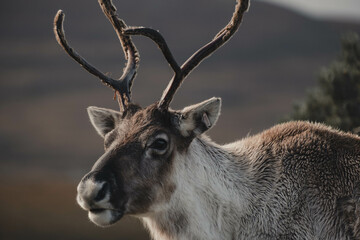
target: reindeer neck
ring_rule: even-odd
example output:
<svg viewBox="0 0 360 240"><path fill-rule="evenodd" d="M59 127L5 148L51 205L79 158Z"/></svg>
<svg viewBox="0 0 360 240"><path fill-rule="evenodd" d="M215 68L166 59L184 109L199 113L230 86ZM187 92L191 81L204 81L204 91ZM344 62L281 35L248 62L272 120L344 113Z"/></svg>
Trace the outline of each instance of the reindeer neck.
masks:
<svg viewBox="0 0 360 240"><path fill-rule="evenodd" d="M174 171L172 175L172 181L176 184L176 189L171 198L163 210L143 219L152 234L154 239L231 239L231 235L240 216L234 216L234 213L240 213L247 208L251 188L249 180L247 176L246 166L234 155L214 143L206 137L195 138L189 147L187 153L176 156Z"/></svg>

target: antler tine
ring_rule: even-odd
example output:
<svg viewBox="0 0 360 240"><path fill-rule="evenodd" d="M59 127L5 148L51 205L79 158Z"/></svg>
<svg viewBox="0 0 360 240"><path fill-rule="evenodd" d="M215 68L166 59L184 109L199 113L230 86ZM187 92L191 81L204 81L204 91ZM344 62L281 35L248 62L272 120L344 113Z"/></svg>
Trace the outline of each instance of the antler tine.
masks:
<svg viewBox="0 0 360 240"><path fill-rule="evenodd" d="M98 1L103 12L108 19L111 23L121 43L125 56L127 60L127 64L124 70L123 74L119 80L123 83L122 84L126 89L125 93L128 101L130 101L131 93L131 89L133 81L136 75L140 57L138 52L130 37L122 32L127 28L127 26L124 21L118 17L116 12L116 8L112 2L112 0L98 0ZM125 97L121 95L122 99Z"/></svg>
<svg viewBox="0 0 360 240"><path fill-rule="evenodd" d="M249 4L249 0L238 0L232 17L229 23L215 36L213 40L204 46L191 56L181 67L183 72L184 76L186 76L203 60L207 57L211 55L213 52L219 48L231 38L238 29L241 23L244 12L248 11Z"/></svg>
<svg viewBox="0 0 360 240"><path fill-rule="evenodd" d="M200 62L209 56L220 47L229 40L238 29L242 20L243 14L248 8L249 4L249 0L238 0L232 17L229 23L217 34L213 40L201 48L190 57L181 67L182 74L183 75L179 76L175 74L165 90L159 103L159 107L163 109L167 109L175 94L177 90L180 86L182 82L189 73L200 64Z"/></svg>
<svg viewBox="0 0 360 240"><path fill-rule="evenodd" d="M209 56L216 50L229 40L238 29L242 20L243 14L248 8L249 4L249 0L237 0L234 13L229 23L215 36L213 40L201 48L196 52L179 68L170 51L164 39L159 32L152 29L139 27L126 29L124 31L125 34L134 35L142 35L148 37L154 41L159 47L162 51L163 54L173 69L175 73L173 77L170 81L167 87L164 91L160 101L158 105L160 109L168 109L169 105L173 98L177 90L180 86L183 81L190 72L199 65L202 60Z"/></svg>
<svg viewBox="0 0 360 240"><path fill-rule="evenodd" d="M161 34L157 31L153 29L149 28L141 27L129 27L131 28L124 29L124 34L131 35L142 35L147 37L154 41L158 46L162 52L165 58L168 62L172 69L174 70L175 74L181 74L181 69L176 61L173 56L165 40Z"/></svg>
<svg viewBox="0 0 360 240"><path fill-rule="evenodd" d="M90 73L98 77L105 84L111 87L119 94L121 101L120 108L125 109L127 103L131 101L131 88L134 77L135 79L139 61L139 55L137 50L130 37L122 33L123 29L127 28L126 24L116 16L116 9L110 0L99 0L99 3L104 13L112 24L121 43L127 62L122 75L117 81L109 77L94 67L69 46L64 34L63 24L65 15L62 10L59 10L56 15L54 21L54 31L57 41L69 55Z"/></svg>
<svg viewBox="0 0 360 240"><path fill-rule="evenodd" d="M65 15L62 10L59 10L56 15L54 19L54 31L56 38L57 41L69 55L85 69L90 73L98 77L105 84L111 87L116 91L121 91L120 85L119 82L107 76L100 71L98 70L89 63L74 50L69 45L65 37L63 26Z"/></svg>

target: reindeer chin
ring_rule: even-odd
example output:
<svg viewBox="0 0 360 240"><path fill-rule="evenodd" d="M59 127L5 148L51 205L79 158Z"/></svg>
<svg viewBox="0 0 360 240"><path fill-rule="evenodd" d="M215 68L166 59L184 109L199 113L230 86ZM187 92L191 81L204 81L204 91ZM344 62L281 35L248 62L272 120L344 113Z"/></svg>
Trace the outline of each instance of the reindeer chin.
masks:
<svg viewBox="0 0 360 240"><path fill-rule="evenodd" d="M107 227L112 225L118 221L123 217L124 213L123 211L114 210L108 209L95 209L97 210L92 210L88 212L88 216L90 220L98 226L103 227Z"/></svg>

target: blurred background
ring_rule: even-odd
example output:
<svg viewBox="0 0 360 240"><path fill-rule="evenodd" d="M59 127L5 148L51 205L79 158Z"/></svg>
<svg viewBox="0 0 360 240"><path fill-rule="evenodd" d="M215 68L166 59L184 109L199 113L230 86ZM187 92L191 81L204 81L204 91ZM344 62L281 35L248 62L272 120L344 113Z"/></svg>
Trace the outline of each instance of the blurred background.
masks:
<svg viewBox="0 0 360 240"><path fill-rule="evenodd" d="M76 185L103 152L103 142L93 129L87 117L86 107L92 105L118 109L117 103L112 100L113 91L101 84L99 80L86 72L57 45L53 33L53 18L59 8L65 11L66 17L64 26L70 44L84 57L104 72L109 72L113 78L119 77L125 62L121 48L111 25L103 14L96 1L82 0L2 1L0 12L0 222L0 239L150 239L137 219L125 218L111 228L102 229L89 222L87 215L75 202ZM293 108L293 103L304 98L308 89L316 85L320 70L334 61L339 55L341 47L341 36L348 32L360 33L360 5L358 0L318 0L314 1L286 0L253 1L240 29L230 42L206 60L188 77L172 103L172 108L179 109L215 96L223 98L222 114L217 125L209 134L217 143L227 143L261 131L281 121ZM113 0L118 9L118 13L128 25L152 27L159 30L166 39L178 62L182 63L195 51L210 40L229 20L234 8L235 0ZM145 106L157 101L172 75L171 71L160 52L152 42L142 37L133 37L141 56L140 68L132 90L134 101Z"/></svg>

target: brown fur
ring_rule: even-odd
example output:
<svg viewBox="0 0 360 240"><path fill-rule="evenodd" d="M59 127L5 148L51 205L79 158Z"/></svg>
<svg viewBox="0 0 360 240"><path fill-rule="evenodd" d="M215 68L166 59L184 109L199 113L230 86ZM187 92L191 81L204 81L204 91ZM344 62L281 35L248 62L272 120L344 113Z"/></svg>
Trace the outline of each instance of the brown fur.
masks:
<svg viewBox="0 0 360 240"><path fill-rule="evenodd" d="M280 209L280 217L284 219L291 219L301 222L306 222L301 218L306 215L306 211L313 211L314 216L317 216L325 221L333 221L334 231L335 236L342 236L341 233L347 232L348 236L353 236L349 239L360 239L359 231L360 213L359 183L360 179L360 138L350 133L345 133L320 124L299 121L280 124L252 137L247 138L241 141L245 149L238 150L236 154L242 152L248 160L246 164L252 166L254 172L255 182L259 183L259 190L268 192L277 185L277 191L292 190L287 194L280 192L274 194L285 198L276 200L283 203L272 202L274 208ZM286 228L282 229L283 233L282 238L292 238L292 233L296 231L289 224ZM284 203L290 204L285 208ZM305 228L312 226L300 226Z"/></svg>

